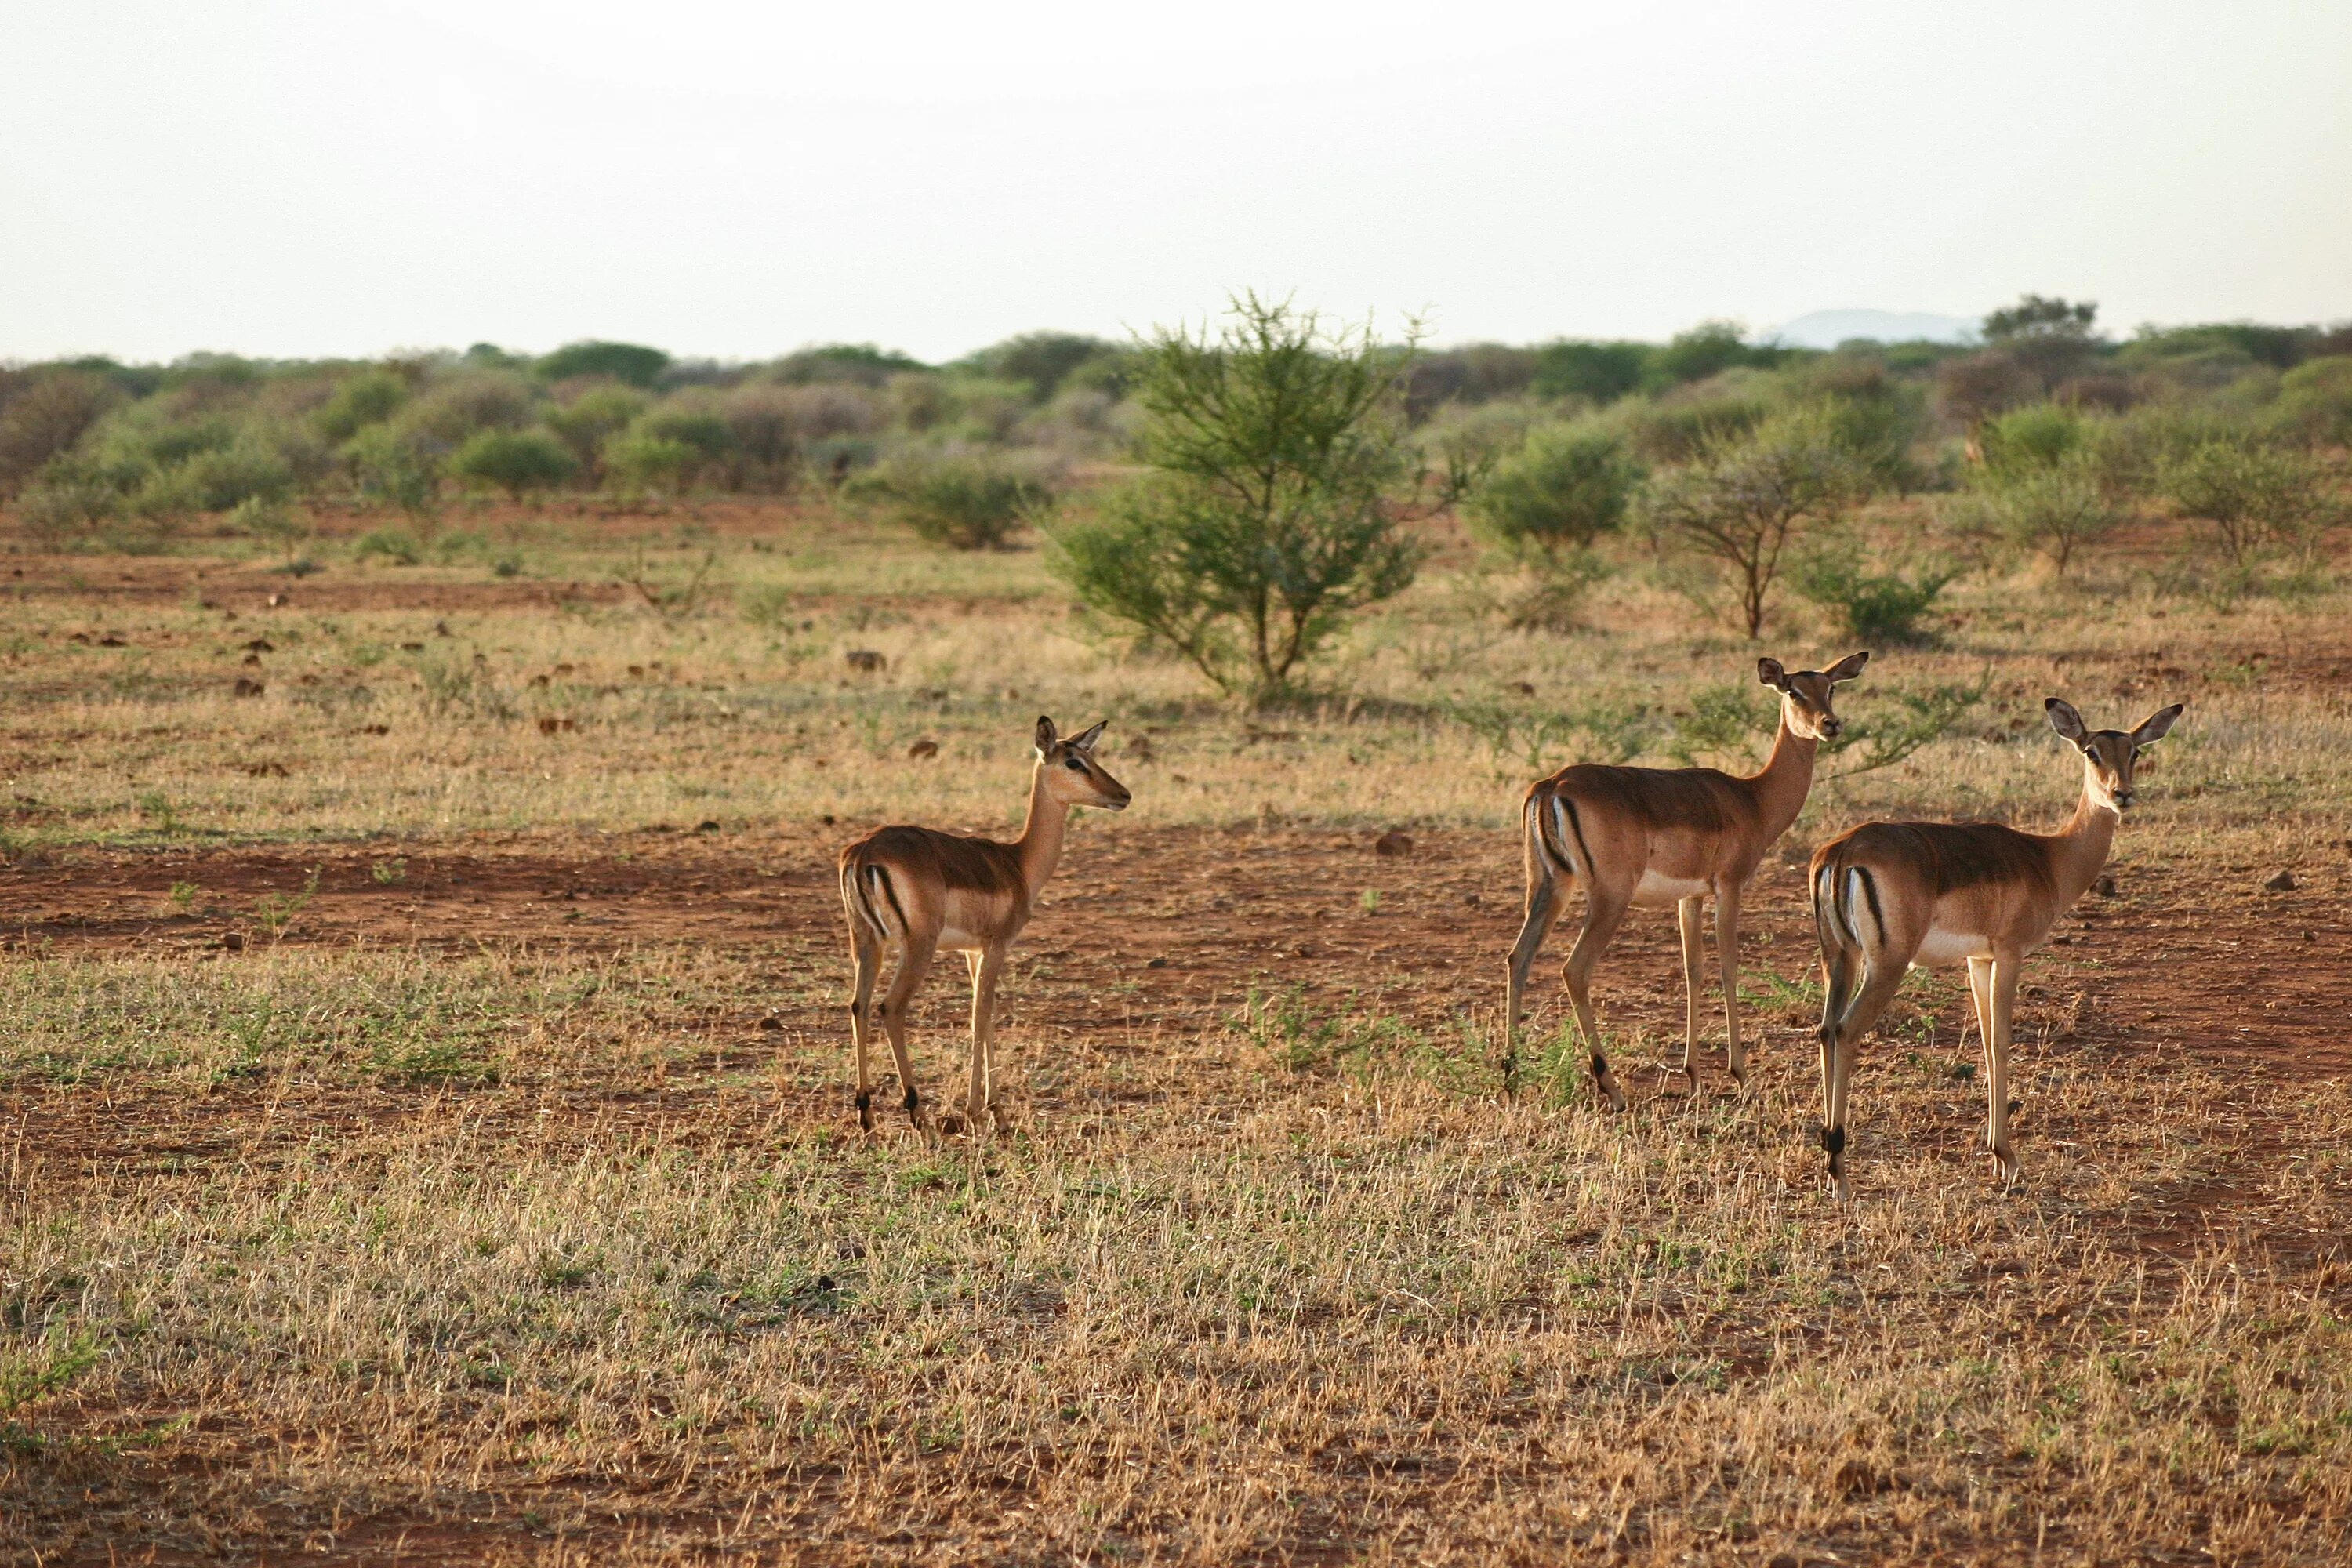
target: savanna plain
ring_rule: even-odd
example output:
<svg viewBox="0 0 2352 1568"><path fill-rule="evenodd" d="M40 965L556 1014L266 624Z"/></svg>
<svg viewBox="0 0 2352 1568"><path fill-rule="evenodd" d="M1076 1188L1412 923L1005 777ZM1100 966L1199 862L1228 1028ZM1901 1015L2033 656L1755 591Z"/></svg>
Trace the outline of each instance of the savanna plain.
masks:
<svg viewBox="0 0 2352 1568"><path fill-rule="evenodd" d="M2345 984L2352 948L2352 597L2320 575L2292 595L2210 597L2161 585L2171 525L2154 522L2063 579L2026 567L1962 582L1927 646L1884 647L1839 706L1865 729L1961 690L1933 739L1879 768L1864 744L1832 758L1750 894L1741 981L1758 1075L1731 1095L1710 994L1708 1075L1682 1080L1680 969L1669 915L1638 912L1602 964L1595 997L1632 1109L1600 1109L1564 1032L1558 935L1539 969L1527 1082L1501 1094L1498 1003L1521 898L1517 802L1528 781L1580 757L1752 763L1770 738L1756 654L1813 668L1851 649L1794 608L1753 644L1628 574L1565 629L1513 629L1473 548L1442 518L1414 586L1356 619L1297 701L1246 710L1075 616L1027 535L999 551L940 552L814 500L477 504L463 524L489 545L405 564L343 547L368 520L328 515L304 573L228 542L144 556L16 552L0 559L5 854L0 903L0 1549L12 1562L1622 1562L2339 1563L2352 1531L2352 1060ZM2188 716L2149 762L2105 882L2027 965L2015 1067L2022 1189L1995 1191L1965 985L1920 974L1863 1056L1853 1128L1856 1201L1841 1208L1822 1185L1805 853L1853 821L1903 813L2056 825L2080 773L2040 716L2049 693L2116 727L2181 700ZM1017 826L1035 715L1110 725L1100 756L1136 795L1127 814L1085 813L1004 983L998 1047L1006 1125L992 1137L922 1137L895 1110L863 1135L853 1110L835 850L891 820L1008 835ZM964 995L944 963L918 1005L916 1058L935 1100L961 1086Z"/></svg>

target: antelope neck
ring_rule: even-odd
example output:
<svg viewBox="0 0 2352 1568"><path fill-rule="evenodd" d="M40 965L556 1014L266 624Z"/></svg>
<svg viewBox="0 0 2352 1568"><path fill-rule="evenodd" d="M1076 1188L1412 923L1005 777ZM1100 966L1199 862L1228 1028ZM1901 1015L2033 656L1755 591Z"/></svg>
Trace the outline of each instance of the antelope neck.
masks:
<svg viewBox="0 0 2352 1568"><path fill-rule="evenodd" d="M1023 879L1032 895L1052 876L1062 854L1071 806L1053 799L1046 789L1045 762L1041 761L1033 771L1033 780L1023 829L1015 843Z"/></svg>
<svg viewBox="0 0 2352 1568"><path fill-rule="evenodd" d="M1761 769L1743 781L1753 788L1769 838L1776 838L1796 821L1809 793L1819 742L1798 734L1789 724L1784 708L1772 749Z"/></svg>
<svg viewBox="0 0 2352 1568"><path fill-rule="evenodd" d="M2108 858L2120 816L2116 807L2098 802L2094 796L2092 781L2086 767L2084 784L2072 815L2056 833L2046 837L2053 882L2064 908L2086 892Z"/></svg>

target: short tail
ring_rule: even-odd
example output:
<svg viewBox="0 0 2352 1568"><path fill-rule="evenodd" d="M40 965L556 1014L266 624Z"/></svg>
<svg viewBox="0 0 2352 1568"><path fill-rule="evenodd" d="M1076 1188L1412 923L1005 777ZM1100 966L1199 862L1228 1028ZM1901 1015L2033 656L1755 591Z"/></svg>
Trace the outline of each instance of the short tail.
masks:
<svg viewBox="0 0 2352 1568"><path fill-rule="evenodd" d="M898 911L898 904L884 867L875 863L845 858L840 868L840 883L845 916L854 927L862 927L882 942L890 942L897 934L884 916L883 907Z"/></svg>
<svg viewBox="0 0 2352 1568"><path fill-rule="evenodd" d="M1866 868L1848 866L1840 856L1831 854L1817 859L1812 868L1811 892L1812 914L1824 968L1824 995L1821 1034L1824 1044L1835 1042L1872 971L1874 945L1883 944L1885 933L1874 880Z"/></svg>
<svg viewBox="0 0 2352 1568"><path fill-rule="evenodd" d="M1580 879L1583 859L1578 853L1583 840L1574 804L1564 795L1541 789L1528 795L1525 809L1525 833L1531 850L1549 870Z"/></svg>

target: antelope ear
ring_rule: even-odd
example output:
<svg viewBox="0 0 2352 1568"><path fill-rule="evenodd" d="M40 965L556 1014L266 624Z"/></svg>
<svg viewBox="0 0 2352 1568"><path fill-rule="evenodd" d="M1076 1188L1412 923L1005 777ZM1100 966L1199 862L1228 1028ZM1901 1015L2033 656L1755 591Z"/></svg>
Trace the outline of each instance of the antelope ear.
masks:
<svg viewBox="0 0 2352 1568"><path fill-rule="evenodd" d="M2080 747L2087 738L2086 729L2077 710L2062 699L2053 697L2045 700L2045 709L2053 730L2063 737Z"/></svg>
<svg viewBox="0 0 2352 1568"><path fill-rule="evenodd" d="M1868 651L1860 651L1843 658L1824 672L1825 679L1833 685L1856 679L1863 671L1871 656Z"/></svg>
<svg viewBox="0 0 2352 1568"><path fill-rule="evenodd" d="M1073 748L1084 752L1091 752L1107 726L1107 721L1099 721L1082 732L1069 739L1068 745Z"/></svg>
<svg viewBox="0 0 2352 1568"><path fill-rule="evenodd" d="M1759 658L1758 668L1759 683L1785 692L1788 689L1787 679L1783 667L1777 659L1767 657Z"/></svg>
<svg viewBox="0 0 2352 1568"><path fill-rule="evenodd" d="M2152 715L2131 733L2135 747L2144 747L2162 739L2169 731L2184 709L2184 704L2176 703Z"/></svg>
<svg viewBox="0 0 2352 1568"><path fill-rule="evenodd" d="M1040 716L1036 723L1034 741L1036 750L1042 755L1049 752L1057 741L1057 730L1050 717Z"/></svg>

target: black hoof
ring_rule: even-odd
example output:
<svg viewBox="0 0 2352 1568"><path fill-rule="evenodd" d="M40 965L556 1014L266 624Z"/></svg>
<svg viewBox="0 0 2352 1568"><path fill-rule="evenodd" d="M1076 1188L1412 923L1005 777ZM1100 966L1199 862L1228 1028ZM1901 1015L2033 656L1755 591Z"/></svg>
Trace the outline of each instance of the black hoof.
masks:
<svg viewBox="0 0 2352 1568"><path fill-rule="evenodd" d="M869 1089L856 1091L855 1099L861 1130L869 1131L873 1129L874 1121L872 1111L872 1092Z"/></svg>

